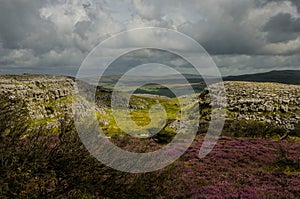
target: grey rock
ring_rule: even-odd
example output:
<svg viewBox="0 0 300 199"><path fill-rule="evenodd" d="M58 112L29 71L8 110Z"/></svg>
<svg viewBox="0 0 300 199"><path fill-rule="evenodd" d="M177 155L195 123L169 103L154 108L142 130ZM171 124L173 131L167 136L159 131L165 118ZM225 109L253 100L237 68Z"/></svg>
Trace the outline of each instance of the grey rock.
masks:
<svg viewBox="0 0 300 199"><path fill-rule="evenodd" d="M227 106L228 114L227 119L232 120L239 120L243 119L261 121L274 124L277 126L284 128L291 131L299 121L300 117L300 85L289 85L274 83L243 82L225 82L224 85L226 90ZM210 99L208 89L205 89L199 97L200 107L209 107L209 105L213 104ZM210 119L208 114L202 114L200 119L209 121Z"/></svg>

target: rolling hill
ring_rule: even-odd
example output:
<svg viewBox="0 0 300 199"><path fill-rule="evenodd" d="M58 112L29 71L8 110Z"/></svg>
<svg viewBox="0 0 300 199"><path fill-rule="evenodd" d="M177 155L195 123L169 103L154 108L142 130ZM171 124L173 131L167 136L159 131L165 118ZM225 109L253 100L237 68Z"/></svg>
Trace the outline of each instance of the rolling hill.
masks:
<svg viewBox="0 0 300 199"><path fill-rule="evenodd" d="M242 81L261 82L273 82L287 84L292 84L299 85L300 83L300 70L279 70L281 71L275 70L276 71L264 72L266 73L248 74L236 76L228 76L223 78L224 81Z"/></svg>

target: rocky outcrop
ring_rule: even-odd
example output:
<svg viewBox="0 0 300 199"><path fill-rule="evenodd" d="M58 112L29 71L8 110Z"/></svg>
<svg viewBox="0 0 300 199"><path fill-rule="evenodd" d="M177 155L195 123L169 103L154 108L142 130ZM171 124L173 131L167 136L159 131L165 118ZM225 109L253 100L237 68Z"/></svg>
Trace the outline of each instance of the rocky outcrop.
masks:
<svg viewBox="0 0 300 199"><path fill-rule="evenodd" d="M227 104L226 112L228 120L239 120L260 121L272 124L290 131L294 129L296 124L300 121L300 85L289 85L273 83L239 82L225 82L226 94L226 100L217 100L216 104L212 104L208 90L204 90L199 97L201 121L209 121L211 112L210 107L223 107ZM35 75L16 75L14 76L0 76L0 95L13 103L18 100L23 101L28 111L32 122L36 124L42 124L50 127L57 127L62 119L67 119L67 122L73 118L72 106L72 96L77 95L78 91L74 90L75 82L73 78L61 76ZM117 95L116 100L120 107L135 109L148 109L149 105L147 101L141 97L133 96L129 105L125 103L122 95ZM105 92L98 88L96 96L96 111L105 114L105 109L110 107L111 92ZM85 104L79 106L83 113L86 108ZM218 96L218 93L211 93Z"/></svg>
<svg viewBox="0 0 300 199"><path fill-rule="evenodd" d="M300 121L300 85L290 85L274 83L241 82L225 82L224 84L226 92L227 104L227 119L232 120L250 120L266 122L285 129L289 131L294 129L296 124ZM201 115L203 120L209 120L209 110L206 109L212 105L211 99L207 89L205 89L200 96L200 106L202 111Z"/></svg>
<svg viewBox="0 0 300 199"><path fill-rule="evenodd" d="M71 104L72 100L72 96L74 81L72 78L61 76L35 75L16 75L14 76L0 76L0 94L11 102L18 101L16 100L22 101L28 112L32 122L35 124L42 124L48 127L57 127L59 124L59 120L64 119L70 120L72 116Z"/></svg>
<svg viewBox="0 0 300 199"><path fill-rule="evenodd" d="M96 107L94 107L97 112L101 114L106 114L105 109L110 107L111 96L112 92L99 87L96 88L93 86L81 81L74 81L74 78L62 76L40 75L4 75L0 77L0 96L10 101L13 107L14 102L22 101L29 114L30 120L32 126L44 126L44 128L49 129L60 127L60 121L63 120L68 124L73 118L73 113L72 106L76 105L76 117L81 117L85 115L87 109L91 108L89 103L85 100L95 101ZM115 100L120 107L135 109L146 109L148 105L146 101L140 98L133 97L133 103L127 105L124 96L120 95L116 95ZM75 99L81 98L76 103L72 104L73 96ZM108 124L107 120L102 118L100 123ZM79 90L87 92L79 95ZM81 100L82 95L85 99ZM93 93L96 89L96 95Z"/></svg>

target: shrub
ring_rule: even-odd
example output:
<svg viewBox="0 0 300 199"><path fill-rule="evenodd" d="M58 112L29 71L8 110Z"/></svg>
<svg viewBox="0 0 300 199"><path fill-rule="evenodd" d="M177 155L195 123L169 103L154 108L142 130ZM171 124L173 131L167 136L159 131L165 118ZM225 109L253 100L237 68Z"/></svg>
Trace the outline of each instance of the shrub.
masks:
<svg viewBox="0 0 300 199"><path fill-rule="evenodd" d="M223 135L238 137L242 137L263 138L279 138L286 134L286 130L280 127L277 127L271 124L268 124L264 122L251 120L227 120L225 123L223 130Z"/></svg>

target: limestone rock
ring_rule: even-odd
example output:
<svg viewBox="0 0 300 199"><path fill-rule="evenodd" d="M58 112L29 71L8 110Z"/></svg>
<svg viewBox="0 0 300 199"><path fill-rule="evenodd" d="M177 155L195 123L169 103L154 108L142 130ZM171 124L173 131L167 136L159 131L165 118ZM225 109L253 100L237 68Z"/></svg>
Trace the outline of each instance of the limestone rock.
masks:
<svg viewBox="0 0 300 199"><path fill-rule="evenodd" d="M227 115L227 119L236 120L250 120L263 121L267 123L271 123L279 127L282 127L289 131L294 129L295 125L300 121L300 85L289 85L274 83L241 82L225 82L224 84L226 92L228 114ZM212 104L208 89L206 89L200 94L199 99L200 107L208 107ZM209 113L204 114L202 111L202 120L208 120Z"/></svg>

